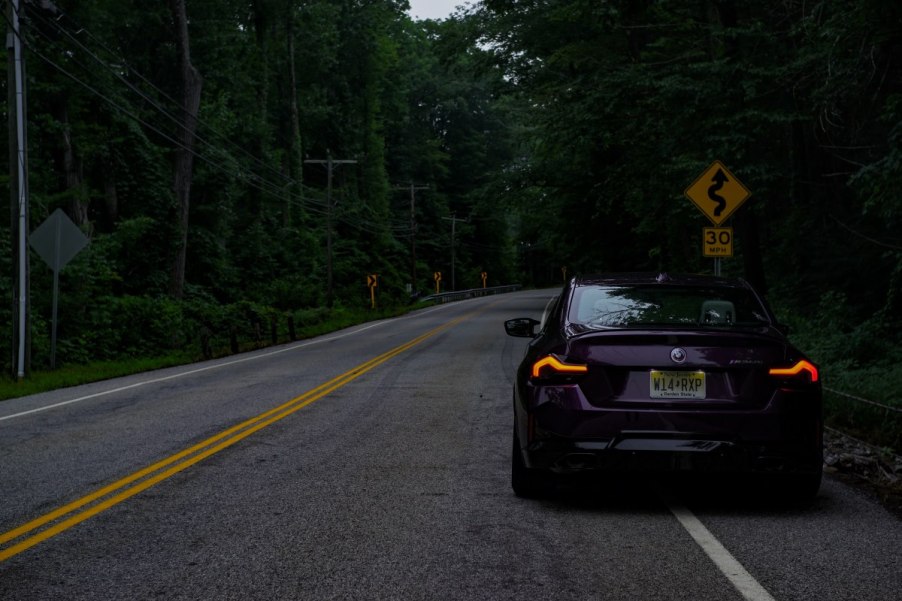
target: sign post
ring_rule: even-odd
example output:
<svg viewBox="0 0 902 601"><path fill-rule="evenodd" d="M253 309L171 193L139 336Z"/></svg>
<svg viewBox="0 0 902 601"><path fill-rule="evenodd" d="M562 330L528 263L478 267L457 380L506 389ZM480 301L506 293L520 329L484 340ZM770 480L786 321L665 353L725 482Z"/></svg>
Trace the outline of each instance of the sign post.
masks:
<svg viewBox="0 0 902 601"><path fill-rule="evenodd" d="M748 198L752 193L719 161L715 160L683 193L717 228L703 228L703 255L714 257L714 273L719 276L721 272L721 257L733 257L733 228L720 227Z"/></svg>
<svg viewBox="0 0 902 601"><path fill-rule="evenodd" d="M487 272L483 271L482 270L481 275L483 289L485 289L486 288Z"/></svg>
<svg viewBox="0 0 902 601"><path fill-rule="evenodd" d="M440 281L441 283L442 276L441 272L437 271L435 273L434 271L435 290L435 294L439 294L440 292Z"/></svg>

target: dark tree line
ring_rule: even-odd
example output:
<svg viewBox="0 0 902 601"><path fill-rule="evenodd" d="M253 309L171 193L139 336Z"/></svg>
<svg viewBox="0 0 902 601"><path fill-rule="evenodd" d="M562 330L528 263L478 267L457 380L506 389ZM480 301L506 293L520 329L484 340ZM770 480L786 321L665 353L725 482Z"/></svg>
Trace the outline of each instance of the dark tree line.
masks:
<svg viewBox="0 0 902 601"><path fill-rule="evenodd" d="M708 223L682 192L715 158L724 162L754 194L733 217L737 256L724 262L726 274L744 276L761 287L823 361L851 369L898 356L902 273L899 185L902 181L902 5L892 0L835 1L749 0L486 0L444 22L411 22L403 0L172 0L168 3L60 0L58 16L26 3L32 228L60 206L92 237L91 249L65 269L62 311L68 361L156 351L221 329L235 314L316 311L327 303L327 222L331 222L335 306L368 307L365 274L380 274L380 302L408 303L407 287L428 293L436 270L451 284L451 216L455 217L457 288L481 286L480 272L488 271L490 284L558 285L566 272L612 270L711 271L711 261L701 257L701 228ZM34 267L35 332L44 331L49 295L38 265ZM309 160L355 160L334 169L330 204L326 202L327 170ZM420 186L412 213L409 186ZM35 361L44 361L37 334Z"/></svg>
<svg viewBox="0 0 902 601"><path fill-rule="evenodd" d="M322 308L332 296L337 310L368 309L367 274L379 274L379 305L401 305L434 289L433 272L443 272L442 290L451 286L452 255L450 217L456 216L454 264L458 289L481 286L480 272L487 271L489 286L517 279L504 215L497 212L487 184L510 158L507 129L497 102L508 86L501 69L479 59L472 20L412 23L402 1L344 0L172 0L167 3L60 0L52 11L36 2L23 2L23 37L28 67L28 115L32 229L60 207L91 237L91 246L62 272L60 353L62 362L154 353L224 335L234 322L255 322L266 331L270 317L292 315L300 322L322 319ZM46 363L50 294L46 266L35 261L32 271L34 362L39 367ZM354 160L333 169L331 197L322 159ZM3 253L4 273L14 274L11 254ZM327 263L333 266L334 291L327 284ZM12 299L12 279L3 279L4 293ZM409 184L420 187L411 203Z"/></svg>
<svg viewBox="0 0 902 601"><path fill-rule="evenodd" d="M505 195L521 215L516 237L530 249L531 271L538 279L566 264L572 269L711 271L711 260L701 257L701 228L709 223L682 192L715 158L723 161L754 194L732 219L738 254L725 262L725 273L743 276L764 289L803 342L826 365L833 382L890 399L898 395L882 382L889 369L896 374L902 354L896 339L902 317L902 199L894 190L902 180L902 4L888 0L841 1L749 0L485 0L476 13L487 46L514 85L518 158L503 174Z"/></svg>

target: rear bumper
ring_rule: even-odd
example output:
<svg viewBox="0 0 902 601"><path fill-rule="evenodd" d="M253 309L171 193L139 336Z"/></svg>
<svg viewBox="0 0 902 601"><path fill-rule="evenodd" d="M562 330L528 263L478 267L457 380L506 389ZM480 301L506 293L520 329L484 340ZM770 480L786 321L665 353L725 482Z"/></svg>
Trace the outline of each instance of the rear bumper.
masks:
<svg viewBox="0 0 902 601"><path fill-rule="evenodd" d="M558 473L572 473L598 470L616 472L689 472L784 474L817 474L822 468L822 454L820 446L813 443L779 443L756 444L707 439L699 436L667 434L659 436L647 432L625 435L609 440L573 440L557 438L548 438L531 443L524 451L525 462L528 467L548 470Z"/></svg>
<svg viewBox="0 0 902 601"><path fill-rule="evenodd" d="M692 408L644 409L605 408L575 409L554 403L542 403L529 411L520 403L515 404L519 440L523 442L523 456L527 467L565 473L599 470L630 472L679 472L683 471L776 474L817 474L822 470L823 450L822 404L819 390L799 391L780 390L764 407L757 409L706 409Z"/></svg>

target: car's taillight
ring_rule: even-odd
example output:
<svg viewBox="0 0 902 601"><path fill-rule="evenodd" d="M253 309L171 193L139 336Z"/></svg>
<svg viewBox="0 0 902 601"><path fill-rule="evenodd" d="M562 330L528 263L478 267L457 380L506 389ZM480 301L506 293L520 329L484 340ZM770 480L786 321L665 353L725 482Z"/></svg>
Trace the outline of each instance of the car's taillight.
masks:
<svg viewBox="0 0 902 601"><path fill-rule="evenodd" d="M787 368L771 368L768 373L773 376L778 376L790 378L799 377L803 378L807 376L813 384L818 381L818 369L811 363L805 360L800 360L792 366Z"/></svg>
<svg viewBox="0 0 902 601"><path fill-rule="evenodd" d="M553 355L549 355L542 358L535 362L532 368L531 375L533 379L554 375L574 375L587 373L588 369L586 365L582 364L572 364L563 362Z"/></svg>

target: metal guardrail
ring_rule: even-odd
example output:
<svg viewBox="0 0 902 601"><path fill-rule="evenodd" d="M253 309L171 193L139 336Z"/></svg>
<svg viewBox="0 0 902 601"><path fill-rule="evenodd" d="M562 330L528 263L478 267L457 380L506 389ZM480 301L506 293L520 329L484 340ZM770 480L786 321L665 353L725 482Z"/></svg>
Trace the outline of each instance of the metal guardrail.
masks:
<svg viewBox="0 0 902 601"><path fill-rule="evenodd" d="M420 298L418 302L423 302L434 301L440 304L473 298L517 291L523 287L519 284L510 285L473 289L435 294Z"/></svg>

